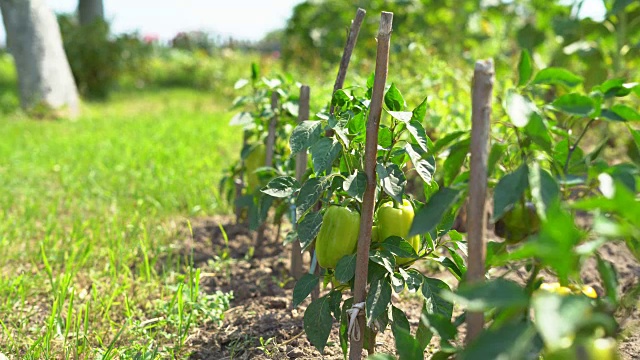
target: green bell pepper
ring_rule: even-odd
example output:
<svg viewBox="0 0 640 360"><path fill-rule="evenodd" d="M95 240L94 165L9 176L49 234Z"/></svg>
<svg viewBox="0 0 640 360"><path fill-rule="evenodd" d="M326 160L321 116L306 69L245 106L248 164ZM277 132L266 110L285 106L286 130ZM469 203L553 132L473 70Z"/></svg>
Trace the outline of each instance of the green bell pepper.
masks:
<svg viewBox="0 0 640 360"><path fill-rule="evenodd" d="M259 176L254 172L259 168L265 166L266 158L266 146L261 143L256 146L247 156L244 162L246 170L247 178L247 183L248 191L251 192L258 188L261 184Z"/></svg>
<svg viewBox="0 0 640 360"><path fill-rule="evenodd" d="M342 257L355 253L359 233L360 221L360 214L347 208L336 206L330 206L325 212L321 226L316 239L315 248L317 260L319 265L324 268L335 268L336 264Z"/></svg>
<svg viewBox="0 0 640 360"><path fill-rule="evenodd" d="M416 235L410 238L406 238L410 229L415 215L411 203L407 200L403 198L403 203L395 209L393 201L382 204L378 210L377 223L379 240L383 241L391 236L398 236L403 238L412 245L417 254L421 248L420 236ZM411 258L398 258L396 262L399 266L412 260Z"/></svg>

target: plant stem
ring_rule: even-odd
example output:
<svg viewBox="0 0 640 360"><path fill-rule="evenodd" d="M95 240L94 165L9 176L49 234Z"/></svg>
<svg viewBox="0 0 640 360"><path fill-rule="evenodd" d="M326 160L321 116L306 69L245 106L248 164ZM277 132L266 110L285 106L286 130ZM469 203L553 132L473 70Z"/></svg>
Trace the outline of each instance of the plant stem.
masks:
<svg viewBox="0 0 640 360"><path fill-rule="evenodd" d="M367 183L363 197L362 211L357 250L354 290L354 305L363 302L366 297L366 291L370 243L374 211L376 187L377 182L375 169L377 152L379 127L385 86L387 77L391 30L392 30L393 12L382 12L377 40L378 39L375 75L367 127L365 146L364 166ZM350 339L351 346L349 360L360 360L362 356L363 338L362 337L357 341ZM362 333L364 333L365 325L364 316L359 316L357 320Z"/></svg>
<svg viewBox="0 0 640 360"><path fill-rule="evenodd" d="M578 145L586 133L590 126L595 120L595 118L590 119L590 120L582 131L578 138L574 143L574 144L569 147L566 161L563 169L565 176L565 178L568 174L568 170L570 162L572 155L575 151L577 149Z"/></svg>

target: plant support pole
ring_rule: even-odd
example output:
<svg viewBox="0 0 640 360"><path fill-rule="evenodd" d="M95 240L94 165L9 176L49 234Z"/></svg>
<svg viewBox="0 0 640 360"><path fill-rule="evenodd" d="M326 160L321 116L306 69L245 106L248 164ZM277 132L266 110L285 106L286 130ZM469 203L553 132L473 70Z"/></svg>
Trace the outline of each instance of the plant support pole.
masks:
<svg viewBox="0 0 640 360"><path fill-rule="evenodd" d="M366 13L365 9L358 8L354 19L349 30L347 40L340 63L338 73L334 85L332 94L343 87L350 61L351 56L356 45L362 23ZM330 107L330 114L333 114L334 109L332 104Z"/></svg>
<svg viewBox="0 0 640 360"><path fill-rule="evenodd" d="M338 89L343 87L351 56L355 47L359 33L366 12L363 8L358 8L354 19L349 30L343 53L334 85L334 88L332 94ZM315 244L312 244L309 250L311 253L311 266L314 267L315 251ZM311 294L312 299L314 300L318 298L320 293L318 284L313 290ZM330 137L334 134L332 128L325 131L325 137ZM318 211L322 208L322 203L318 202L313 210ZM333 116L334 110L333 105L330 105L329 113ZM319 276L319 267L315 266L315 274Z"/></svg>
<svg viewBox="0 0 640 360"><path fill-rule="evenodd" d="M271 97L271 106L273 113L273 115L269 121L267 138L266 140L266 144L265 167L272 167L275 148L276 130L277 123L278 119L278 94L274 91ZM264 236L266 225L266 219L260 226L258 230L257 239L257 244L261 250L261 246L264 242Z"/></svg>
<svg viewBox="0 0 640 360"><path fill-rule="evenodd" d="M239 224L241 222L242 214L242 207L238 206L237 200L242 196L242 192L244 188L244 179L243 181L244 173L244 161L241 157L240 164L241 170L240 168L239 174L237 178L234 182L235 188L235 210L236 224ZM248 135L246 129L243 133L243 137L242 148L244 149L247 144L248 139Z"/></svg>
<svg viewBox="0 0 640 360"><path fill-rule="evenodd" d="M297 280L303 275L302 253L301 246L299 240L295 239L292 243L291 262L291 275ZM309 118L310 110L310 87L303 84L300 89L299 107L298 118L298 124ZM301 182L307 167L307 151L305 150L299 152L296 158L296 168L295 175L297 180Z"/></svg>
<svg viewBox="0 0 640 360"><path fill-rule="evenodd" d="M492 94L494 79L494 69L493 60L476 61L473 79L472 92L472 123L470 153L471 151L470 165L469 200L467 218L468 242L468 269L466 275L466 281L470 283L483 281L485 273L486 246L485 242L486 232L486 221L487 167L489 146L490 120L492 101ZM466 343L470 342L480 334L484 325L484 314L480 312L471 312L466 314L467 330Z"/></svg>
<svg viewBox="0 0 640 360"><path fill-rule="evenodd" d="M378 137L384 92L387 77L390 42L392 28L393 12L382 12L377 40L377 50L375 76L366 130L364 165L367 180L363 200L357 250L354 290L354 307L365 301L368 269L369 254L375 202L376 182L376 174L375 169L378 144ZM364 335L356 339L349 334L351 346L349 360L360 360L363 347ZM357 318L357 326L361 329L360 333L364 334L365 324L365 315L361 312Z"/></svg>

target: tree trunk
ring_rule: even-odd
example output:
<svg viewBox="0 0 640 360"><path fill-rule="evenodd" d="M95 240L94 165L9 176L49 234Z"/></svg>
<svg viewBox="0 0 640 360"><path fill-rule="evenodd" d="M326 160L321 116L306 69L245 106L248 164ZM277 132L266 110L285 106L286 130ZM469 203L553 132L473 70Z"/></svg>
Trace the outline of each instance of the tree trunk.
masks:
<svg viewBox="0 0 640 360"><path fill-rule="evenodd" d="M82 26L87 25L93 23L97 19L104 20L104 8L102 0L79 0L78 9L79 22Z"/></svg>
<svg viewBox="0 0 640 360"><path fill-rule="evenodd" d="M17 71L20 98L22 106L27 109L40 105L44 105L52 109L66 110L66 116L77 116L79 102L77 89L74 80L63 46L59 27L55 16L42 0L0 0L0 6L7 36L7 46L14 59Z"/></svg>

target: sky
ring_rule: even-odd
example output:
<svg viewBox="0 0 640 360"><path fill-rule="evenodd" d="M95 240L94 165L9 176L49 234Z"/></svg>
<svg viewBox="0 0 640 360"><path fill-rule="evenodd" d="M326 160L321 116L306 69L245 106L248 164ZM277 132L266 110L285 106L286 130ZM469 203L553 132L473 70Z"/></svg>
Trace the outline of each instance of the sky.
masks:
<svg viewBox="0 0 640 360"><path fill-rule="evenodd" d="M157 35L160 39L169 40L180 31L199 30L209 31L226 37L231 36L238 39L257 40L261 39L266 32L283 27L290 16L294 6L303 0L103 0L104 4L106 17L112 22L112 28L115 33L128 32L139 30L142 35ZM55 12L73 12L77 7L78 0L44 0ZM0 43L5 44L4 27L0 25Z"/></svg>
<svg viewBox="0 0 640 360"><path fill-rule="evenodd" d="M143 35L155 35L164 40L169 40L180 31L202 30L221 35L225 37L232 36L237 39L260 40L266 32L283 27L290 16L294 6L303 0L103 0L107 18L112 22L112 28L115 33L138 31ZM601 17L604 12L602 0L586 0L582 10L582 16ZM76 9L78 0L44 0L55 12L72 12ZM0 44L5 44L4 26L0 26Z"/></svg>

